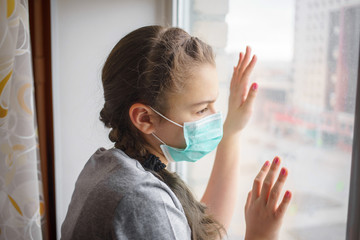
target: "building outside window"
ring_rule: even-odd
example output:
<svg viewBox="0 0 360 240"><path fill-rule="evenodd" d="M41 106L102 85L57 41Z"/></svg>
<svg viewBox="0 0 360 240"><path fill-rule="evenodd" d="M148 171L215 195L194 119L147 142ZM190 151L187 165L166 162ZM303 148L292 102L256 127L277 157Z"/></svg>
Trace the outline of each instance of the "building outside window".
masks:
<svg viewBox="0 0 360 240"><path fill-rule="evenodd" d="M285 240L345 239L350 178L351 156L354 125L355 94L358 75L360 12L360 0L283 0L223 1L187 0L184 5L182 26L192 34L208 42L215 49L220 85L220 96L216 104L226 117L229 88L233 67L237 62L239 52L244 51L247 45L251 46L254 54L258 55L258 62L250 81L260 84L253 118L243 132L241 143L241 193L229 232L229 239L239 239L244 236L245 230L244 207L247 194L251 187L253 179L263 163L277 155L281 157L283 165L289 169L289 175L284 191L289 188L293 193L293 198L287 212L280 237ZM196 163L182 163L183 176L199 199L205 190L210 173L215 152Z"/></svg>

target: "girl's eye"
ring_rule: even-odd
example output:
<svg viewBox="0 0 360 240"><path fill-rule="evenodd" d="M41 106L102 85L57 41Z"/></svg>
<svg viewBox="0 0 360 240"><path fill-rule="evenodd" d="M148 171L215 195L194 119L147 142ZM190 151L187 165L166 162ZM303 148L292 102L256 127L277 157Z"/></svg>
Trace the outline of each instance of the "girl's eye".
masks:
<svg viewBox="0 0 360 240"><path fill-rule="evenodd" d="M208 112L208 108L207 107L197 112L197 114L202 114L206 112L207 110Z"/></svg>

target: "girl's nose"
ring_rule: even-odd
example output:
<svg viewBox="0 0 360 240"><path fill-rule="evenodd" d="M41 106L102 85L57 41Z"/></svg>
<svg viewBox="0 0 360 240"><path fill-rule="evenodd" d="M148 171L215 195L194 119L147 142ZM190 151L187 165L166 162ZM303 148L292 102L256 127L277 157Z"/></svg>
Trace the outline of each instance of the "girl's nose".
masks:
<svg viewBox="0 0 360 240"><path fill-rule="evenodd" d="M211 114L217 113L217 111L214 104L212 104L209 109Z"/></svg>

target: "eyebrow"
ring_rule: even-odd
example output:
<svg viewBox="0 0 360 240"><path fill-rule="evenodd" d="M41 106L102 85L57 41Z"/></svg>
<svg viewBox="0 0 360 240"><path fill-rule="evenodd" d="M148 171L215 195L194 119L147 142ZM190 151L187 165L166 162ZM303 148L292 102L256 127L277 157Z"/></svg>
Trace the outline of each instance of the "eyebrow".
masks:
<svg viewBox="0 0 360 240"><path fill-rule="evenodd" d="M217 100L204 100L206 101L202 101L191 105L192 106L196 106L208 103L212 103L216 101Z"/></svg>
<svg viewBox="0 0 360 240"><path fill-rule="evenodd" d="M195 103L191 105L192 107L208 103L214 103L217 99L219 97L219 93L218 91L216 98L212 100L206 100L196 103Z"/></svg>

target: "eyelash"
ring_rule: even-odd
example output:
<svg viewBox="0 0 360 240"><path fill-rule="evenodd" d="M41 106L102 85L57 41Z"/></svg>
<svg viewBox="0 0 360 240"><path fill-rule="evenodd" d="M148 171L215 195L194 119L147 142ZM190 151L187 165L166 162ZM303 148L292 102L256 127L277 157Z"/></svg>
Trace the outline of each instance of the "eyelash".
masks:
<svg viewBox="0 0 360 240"><path fill-rule="evenodd" d="M197 114L201 114L205 113L208 109L207 107L197 112Z"/></svg>

